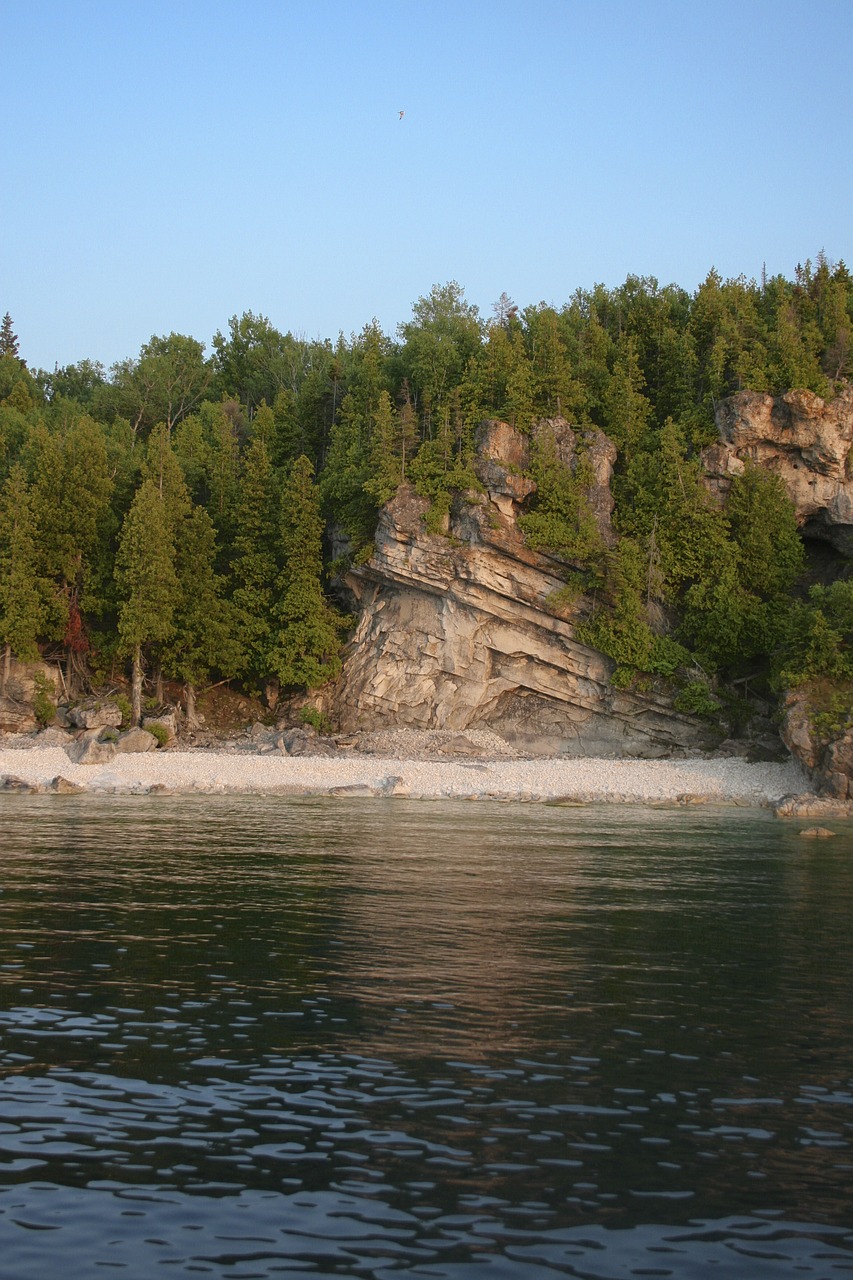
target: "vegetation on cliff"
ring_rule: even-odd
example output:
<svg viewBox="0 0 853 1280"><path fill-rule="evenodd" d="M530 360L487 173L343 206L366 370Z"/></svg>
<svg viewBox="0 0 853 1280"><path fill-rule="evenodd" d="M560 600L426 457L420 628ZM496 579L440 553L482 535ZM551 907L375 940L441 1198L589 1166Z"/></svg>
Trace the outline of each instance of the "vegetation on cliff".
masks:
<svg viewBox="0 0 853 1280"><path fill-rule="evenodd" d="M578 290L564 306L517 306L504 294L485 320L454 282L431 289L392 339L373 322L347 340L306 342L248 311L214 336L210 355L196 339L173 333L152 340L108 371L91 360L51 371L28 369L8 313L0 326L0 643L22 658L40 651L63 662L68 683L132 665L136 698L144 675L180 680L191 700L197 685L232 677L257 690L273 678L285 688L312 687L337 671L341 622L324 595L321 545L355 559L369 548L379 509L404 478L432 502L431 527L438 530L454 493L477 486L473 468L474 430L484 418L500 418L527 432L535 421L563 417L582 432L603 431L618 448L613 482L615 545L605 545L585 499L590 471L582 447L567 466L544 431L535 436L530 474L538 487L521 520L531 548L549 551L596 602L579 634L617 660L623 680L691 667L737 679L760 669L789 684L815 677L853 680L853 589L847 564L810 589L793 512L777 479L748 466L722 506L703 483L698 451L715 439L714 411L721 399L743 389L780 393L802 387L827 397L853 377L853 277L821 257L786 278L722 280L713 270L695 293L631 275L621 287Z"/></svg>

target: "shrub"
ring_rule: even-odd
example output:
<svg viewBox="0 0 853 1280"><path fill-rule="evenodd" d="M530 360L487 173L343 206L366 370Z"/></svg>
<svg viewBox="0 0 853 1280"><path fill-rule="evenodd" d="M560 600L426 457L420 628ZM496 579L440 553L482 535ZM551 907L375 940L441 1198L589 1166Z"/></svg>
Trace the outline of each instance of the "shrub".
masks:
<svg viewBox="0 0 853 1280"><path fill-rule="evenodd" d="M124 729L130 725L132 714L132 708L130 700L124 694L119 694L114 698L114 702L121 712L122 717L121 724L121 728Z"/></svg>
<svg viewBox="0 0 853 1280"><path fill-rule="evenodd" d="M48 690L52 691L52 687L43 672L37 672L34 677L34 683L35 689L33 701L33 710L38 723L44 727L51 723L56 713L56 706L49 694Z"/></svg>
<svg viewBox="0 0 853 1280"><path fill-rule="evenodd" d="M331 724L327 716L315 708L310 706L304 706L300 712L300 720L302 724L313 727L319 733L328 735L331 731Z"/></svg>
<svg viewBox="0 0 853 1280"><path fill-rule="evenodd" d="M157 741L159 749L163 747L169 742L169 733L167 728L163 724L156 723L149 723L144 726L146 730L154 736Z"/></svg>
<svg viewBox="0 0 853 1280"><path fill-rule="evenodd" d="M693 715L706 719L716 719L720 713L721 705L704 682L700 681L691 681L679 692L674 701L674 705L677 710L685 714Z"/></svg>

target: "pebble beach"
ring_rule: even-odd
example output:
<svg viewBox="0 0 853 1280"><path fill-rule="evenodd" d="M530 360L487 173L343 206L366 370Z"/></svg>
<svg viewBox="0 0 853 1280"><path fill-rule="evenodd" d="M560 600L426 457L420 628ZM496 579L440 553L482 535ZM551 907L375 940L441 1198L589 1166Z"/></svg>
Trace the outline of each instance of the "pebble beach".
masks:
<svg viewBox="0 0 853 1280"><path fill-rule="evenodd" d="M120 755L101 765L73 764L65 750L55 747L0 750L0 779L4 790L133 795L156 794L238 794L359 797L380 796L420 799L487 799L537 802L654 804L697 803L773 806L783 797L808 791L808 781L797 763L751 763L739 758L702 757L673 760L645 760L570 758L443 760L410 758L349 752L329 757L172 750Z"/></svg>

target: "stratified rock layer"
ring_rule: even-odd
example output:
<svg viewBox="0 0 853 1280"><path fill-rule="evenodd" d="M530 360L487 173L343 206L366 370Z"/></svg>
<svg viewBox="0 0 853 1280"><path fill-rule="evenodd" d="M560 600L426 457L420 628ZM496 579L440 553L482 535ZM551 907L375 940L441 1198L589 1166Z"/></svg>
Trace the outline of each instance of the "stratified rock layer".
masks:
<svg viewBox="0 0 853 1280"><path fill-rule="evenodd" d="M373 558L347 577L363 611L334 697L336 714L344 731L387 724L453 730L489 727L521 750L544 754L654 757L713 745L707 729L699 721L675 712L667 699L653 694L639 696L611 688L612 661L576 640L571 618L560 616L548 600L565 585L556 562L527 548L514 518L533 486L525 474L528 440L505 423L487 423L480 429L478 473L487 493L466 495L453 508L445 537L425 532L428 503L405 484L381 514ZM591 498L604 541L611 541L609 482L615 450L601 432L590 432L584 441L595 475ZM568 455L577 436L565 422L547 423Z"/></svg>
<svg viewBox="0 0 853 1280"><path fill-rule="evenodd" d="M710 487L725 497L734 476L742 473L748 461L779 475L794 506L803 534L827 541L844 554L853 556L853 388L849 387L829 403L810 391L794 390L779 397L744 391L721 402L715 415L721 442L703 450L702 459Z"/></svg>

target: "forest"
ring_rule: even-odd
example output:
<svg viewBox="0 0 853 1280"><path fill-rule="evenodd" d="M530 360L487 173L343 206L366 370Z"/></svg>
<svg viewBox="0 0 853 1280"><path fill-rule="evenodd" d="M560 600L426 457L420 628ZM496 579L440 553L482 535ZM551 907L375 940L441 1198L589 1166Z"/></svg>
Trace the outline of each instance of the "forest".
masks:
<svg viewBox="0 0 853 1280"><path fill-rule="evenodd" d="M485 418L500 418L527 432L536 420L561 416L578 428L603 430L616 446L614 546L605 546L588 511L583 455L568 469L543 444L532 452L536 496L522 523L528 543L559 563L569 599L580 592L596 602L577 630L580 638L616 660L615 681L682 680L684 709L702 712L703 688L755 674L777 689L818 678L853 688L853 582L849 563L839 558L829 579L813 572L780 481L748 467L722 509L702 485L699 450L716 439L714 413L721 399L744 388L778 394L797 387L830 398L853 378L853 276L821 254L786 277L723 279L713 270L695 292L632 275L618 288L579 289L564 306L517 305L504 293L485 319L456 282L434 286L391 337L373 320L347 339L307 341L250 312L232 317L210 346L180 333L152 337L139 352L107 369L90 360L50 371L29 367L8 313L0 326L0 627L2 696L10 657L60 661L69 690L130 675L136 722L145 686L159 694L164 680L181 682L191 725L199 688L226 679L251 692L315 689L337 673L350 619L335 602L334 583L344 567L368 558L379 509L405 480L431 502L429 524L436 531L455 496L479 485L471 465L474 429Z"/></svg>

